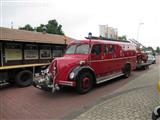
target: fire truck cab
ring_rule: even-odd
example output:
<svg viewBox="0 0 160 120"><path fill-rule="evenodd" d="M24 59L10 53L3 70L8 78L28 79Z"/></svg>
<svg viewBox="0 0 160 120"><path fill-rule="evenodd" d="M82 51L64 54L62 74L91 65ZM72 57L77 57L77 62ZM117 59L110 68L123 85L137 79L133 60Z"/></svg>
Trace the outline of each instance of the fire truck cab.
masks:
<svg viewBox="0 0 160 120"><path fill-rule="evenodd" d="M57 89L61 88L63 86L70 86L76 88L77 92L81 94L82 94L86 93L91 90L94 85L97 84L110 80L117 77L122 76L129 77L131 73L132 70L136 68L136 49L134 45L127 41L109 40L85 39L87 40L84 40L74 41L69 44L65 54L63 57L58 58L54 59L48 68L48 69L37 75L35 75L34 83L33 84L34 86L43 90L50 90L53 92Z"/></svg>

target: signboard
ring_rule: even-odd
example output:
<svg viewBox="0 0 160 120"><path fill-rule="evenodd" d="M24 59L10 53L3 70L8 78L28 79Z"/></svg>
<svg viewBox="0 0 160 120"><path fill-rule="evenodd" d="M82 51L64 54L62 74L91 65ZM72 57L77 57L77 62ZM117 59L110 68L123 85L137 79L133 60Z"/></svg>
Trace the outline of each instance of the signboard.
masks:
<svg viewBox="0 0 160 120"><path fill-rule="evenodd" d="M38 59L38 50L24 50L24 59L27 60Z"/></svg>
<svg viewBox="0 0 160 120"><path fill-rule="evenodd" d="M5 49L5 59L6 61L11 60L22 60L22 49Z"/></svg>

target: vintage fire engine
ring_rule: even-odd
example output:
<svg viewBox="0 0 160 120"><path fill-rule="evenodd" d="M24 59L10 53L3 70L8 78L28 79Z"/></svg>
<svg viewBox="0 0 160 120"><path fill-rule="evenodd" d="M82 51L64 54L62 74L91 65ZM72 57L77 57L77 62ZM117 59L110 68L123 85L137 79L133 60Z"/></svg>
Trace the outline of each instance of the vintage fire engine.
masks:
<svg viewBox="0 0 160 120"><path fill-rule="evenodd" d="M54 59L50 65L46 70L41 72L40 74L35 75L34 83L33 84L34 86L43 90L55 92L54 91L64 86L69 86L74 87L77 91L78 93L82 94L86 93L92 89L94 85L110 80L117 77L122 76L129 77L131 73L132 70L136 68L136 47L128 41L110 40L109 39L105 40L100 38L93 38L93 37L85 40L73 41L69 44L65 54L63 57L61 57Z"/></svg>

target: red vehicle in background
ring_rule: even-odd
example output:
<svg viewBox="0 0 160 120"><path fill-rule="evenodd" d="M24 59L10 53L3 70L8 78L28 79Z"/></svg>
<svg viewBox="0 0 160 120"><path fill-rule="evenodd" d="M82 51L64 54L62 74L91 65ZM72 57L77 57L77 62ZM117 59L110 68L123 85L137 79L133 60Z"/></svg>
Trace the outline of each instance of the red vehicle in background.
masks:
<svg viewBox="0 0 160 120"><path fill-rule="evenodd" d="M150 67L148 66L152 64L148 59L148 53L143 50L144 49L141 49L146 47L144 46L140 43L137 41L133 39L130 39L131 42L135 45L136 49L137 58L136 69L146 69Z"/></svg>
<svg viewBox="0 0 160 120"><path fill-rule="evenodd" d="M110 80L117 77L122 76L129 77L131 73L131 71L135 69L136 67L136 60L137 56L136 51L136 47L128 41L108 40L110 39L104 40L92 38L84 40L76 41L71 42L68 47L64 56L54 59L48 69L47 69L40 74L35 75L35 79L33 85L38 88L48 91L48 90L53 92L63 86L69 86L74 87L77 91L78 93L82 94L86 93L91 90L94 85L97 84Z"/></svg>

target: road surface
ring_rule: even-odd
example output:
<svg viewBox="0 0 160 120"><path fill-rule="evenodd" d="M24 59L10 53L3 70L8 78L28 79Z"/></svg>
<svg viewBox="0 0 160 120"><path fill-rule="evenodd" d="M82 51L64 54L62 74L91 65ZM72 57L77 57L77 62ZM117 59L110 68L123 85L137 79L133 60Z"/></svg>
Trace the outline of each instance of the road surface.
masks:
<svg viewBox="0 0 160 120"><path fill-rule="evenodd" d="M156 65L152 65L148 70L141 70L132 72L132 74L130 78L125 79L121 77L119 78L114 79L111 81L99 85L90 92L84 95L80 95L75 92L74 89L65 89L65 91L59 91L53 94L46 92L40 90L31 86L26 88L19 88L15 86L11 86L11 85L0 89L0 119L7 119L9 120L18 119L22 120L23 119L66 119L75 117L75 114L80 113L86 110L91 106L96 104L100 101L104 99L104 96L106 96L120 89L127 84L135 80L141 76L145 75L146 72L152 73L151 71L158 67L157 64Z"/></svg>

